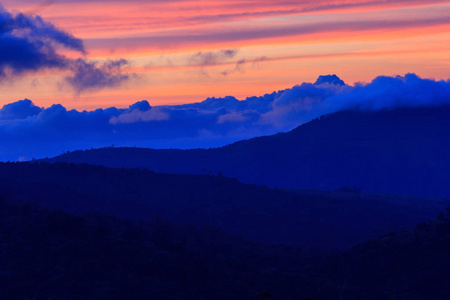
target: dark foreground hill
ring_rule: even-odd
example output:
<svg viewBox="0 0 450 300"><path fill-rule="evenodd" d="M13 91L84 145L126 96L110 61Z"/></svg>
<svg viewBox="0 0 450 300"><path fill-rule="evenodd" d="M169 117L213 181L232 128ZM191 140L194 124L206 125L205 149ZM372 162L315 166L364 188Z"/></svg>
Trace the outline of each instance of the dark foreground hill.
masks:
<svg viewBox="0 0 450 300"><path fill-rule="evenodd" d="M64 209L69 212L79 214L94 210L115 216L135 220L154 220L157 216L179 224L209 225L221 228L229 234L240 235L253 241L268 243L277 243L308 247L319 247L328 249L345 248L388 232L412 228L416 224L434 217L448 204L444 201L414 197L406 197L367 195L352 191L320 192L308 191L290 192L259 186L242 184L236 180L220 176L157 174L147 170L133 169L113 169L99 166L66 164L0 163L0 190L9 190L14 199L35 202L45 207Z"/></svg>
<svg viewBox="0 0 450 300"><path fill-rule="evenodd" d="M216 174L221 171L225 176L237 178L244 183L264 184L271 187L332 190L345 186L362 188L364 192L374 193L405 194L446 197L450 196L450 146L450 106L437 107L407 108L372 112L356 110L337 112L312 121L286 133L239 142L218 149L174 150L161 150L130 148L108 148L68 153L45 161L52 162L66 162L95 164L113 167L132 167L145 168L159 172L195 174Z"/></svg>
<svg viewBox="0 0 450 300"><path fill-rule="evenodd" d="M269 293L280 299L293 299L297 296L307 297L296 283L301 282L301 271L305 254L300 250L287 247L263 247L239 238L231 237L216 229L210 228L196 228L192 226L178 226L162 221L137 223L97 214L76 216L60 211L45 210L30 204L18 205L0 199L0 299L73 300L162 299L270 299L263 296Z"/></svg>
<svg viewBox="0 0 450 300"><path fill-rule="evenodd" d="M404 232L400 234L389 234L377 239L358 245L348 252L340 256L336 256L326 261L325 265L327 269L323 269L315 275L327 277L338 286L343 299L406 299L411 300L426 299L450 299L450 257L448 253L450 249L450 218L441 213L435 221L424 222L420 224L413 230Z"/></svg>
<svg viewBox="0 0 450 300"><path fill-rule="evenodd" d="M143 222L132 222L98 214L76 216L60 211L43 209L35 205L25 204L20 205L9 201L2 195L0 199L0 299L108 300L124 299L219 299L256 299L295 300L318 299L326 300L395 299L428 300L448 299L450 295L450 255L450 220L441 214L436 221L419 224L414 230L395 235L391 234L357 246L347 253L328 255L313 254L295 248L280 246L264 246L233 237L213 228L174 225L165 221Z"/></svg>

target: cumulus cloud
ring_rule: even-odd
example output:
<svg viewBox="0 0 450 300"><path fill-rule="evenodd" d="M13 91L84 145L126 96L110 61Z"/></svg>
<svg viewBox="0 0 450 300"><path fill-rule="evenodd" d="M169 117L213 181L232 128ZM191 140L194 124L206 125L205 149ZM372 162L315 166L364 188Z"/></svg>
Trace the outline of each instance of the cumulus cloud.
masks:
<svg viewBox="0 0 450 300"><path fill-rule="evenodd" d="M430 79L423 79L414 74L406 74L404 77L400 76L393 77L381 76L374 79L370 84L364 85L358 84L351 89L338 94L330 100L330 105L332 110L336 110L355 107L366 110L390 109L397 107L435 106L450 103L450 81L437 81Z"/></svg>
<svg viewBox="0 0 450 300"><path fill-rule="evenodd" d="M261 116L259 120L260 124L272 124L272 126L277 127L281 130L285 130L286 128L295 126L300 123L303 123L327 113L332 112L329 108L331 98L341 93L346 89L351 89L352 87L341 84L342 80L337 77L337 81L331 74L326 76L320 76L316 83L303 83L285 91L276 97L272 103L272 109Z"/></svg>
<svg viewBox="0 0 450 300"><path fill-rule="evenodd" d="M130 106L128 111L121 114L117 116L113 116L109 121L110 124L122 124L142 122L159 121L169 120L169 114L163 111L159 108L152 108L147 101L140 101Z"/></svg>
<svg viewBox="0 0 450 300"><path fill-rule="evenodd" d="M26 119L26 118L39 115L42 111L42 108L34 105L30 99L26 99L15 102L3 106L3 107L0 111L0 120L9 120Z"/></svg>
<svg viewBox="0 0 450 300"><path fill-rule="evenodd" d="M217 121L218 124L223 124L227 122L243 122L248 120L249 118L249 117L244 115L243 113L234 111L223 115L219 115Z"/></svg>
<svg viewBox="0 0 450 300"><path fill-rule="evenodd" d="M129 63L125 60L109 61L104 63L89 61L84 58L71 59L60 53L60 48L72 50L83 56L87 53L81 40L45 21L40 16L31 16L20 13L14 15L6 11L0 4L0 79L13 79L27 72L36 72L45 69L56 69L69 70L73 72L73 76L67 77L66 81L72 86L77 93L84 91L116 86L128 79L130 75L124 74L123 68Z"/></svg>
<svg viewBox="0 0 450 300"><path fill-rule="evenodd" d="M160 148L188 148L221 146L238 140L290 130L321 115L347 109L375 110L405 107L450 105L450 81L439 81L421 78L414 74L392 77L381 76L366 84L345 85L337 76L324 76L314 83L303 83L288 89L257 97L250 97L242 101L230 96L222 98L209 98L202 102L172 106L151 106L148 101L140 101L126 108L111 108L86 111L68 110L61 105L57 104L47 108L40 108L27 99L6 105L0 111L0 160L11 160L58 155L63 151L115 145L120 146L134 146Z"/></svg>

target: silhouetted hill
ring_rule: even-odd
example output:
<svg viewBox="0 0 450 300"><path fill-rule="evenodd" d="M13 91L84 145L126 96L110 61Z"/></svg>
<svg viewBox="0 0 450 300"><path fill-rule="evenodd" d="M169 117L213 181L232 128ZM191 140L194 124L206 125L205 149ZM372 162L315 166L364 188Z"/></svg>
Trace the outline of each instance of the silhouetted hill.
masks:
<svg viewBox="0 0 450 300"><path fill-rule="evenodd" d="M97 214L76 216L60 211L45 210L34 205L19 205L7 202L0 198L0 299L107 300L124 299L264 299L269 293L279 299L296 299L304 294L300 285L304 253L300 250L287 247L266 247L227 235L215 228L196 228L192 226L178 226L162 221L137 223Z"/></svg>
<svg viewBox="0 0 450 300"><path fill-rule="evenodd" d="M264 184L271 187L332 190L346 186L362 188L363 192L450 197L450 154L450 106L436 107L406 108L373 112L356 110L339 112L316 119L297 128L290 132L238 142L224 147L215 149L179 150L163 150L128 148L107 148L72 152L44 161L51 162L67 162L97 164L111 167L144 168L158 172L196 174L216 174L221 171L225 176L237 178L244 183Z"/></svg>
<svg viewBox="0 0 450 300"><path fill-rule="evenodd" d="M357 246L345 254L328 258L323 264L324 268L318 268L310 272L312 277L318 276L327 278L339 288L339 293L343 299L353 300L366 299L370 300L387 299L402 299L415 300L422 299L437 300L450 298L450 258L448 254L450 250L450 218L441 213L435 221L424 222L420 224L413 230L397 234L392 233Z"/></svg>
<svg viewBox="0 0 450 300"><path fill-rule="evenodd" d="M230 236L218 229L207 227L180 226L161 220L149 222L132 222L94 213L77 216L65 212L43 209L34 204L19 204L4 200L15 195L11 192L8 198L0 191L0 299L106 300L121 299L281 299L366 300L393 299L430 300L448 299L450 295L450 255L450 220L441 214L436 221L421 223L413 230L397 234L392 233L357 246L345 253L328 255L309 252L286 246L266 246L249 242L244 239Z"/></svg>
<svg viewBox="0 0 450 300"><path fill-rule="evenodd" d="M240 235L250 240L268 243L278 243L308 247L337 248L344 248L388 232L412 228L415 224L434 217L447 204L442 201L421 198L367 195L352 191L326 192L304 191L289 192L260 186L242 184L236 180L221 176L158 174L142 169L114 169L98 166L68 164L26 163L0 163L0 190L9 190L17 201L34 201L46 207L63 209L73 213L84 213L94 210L115 216L137 220L151 220L159 216L169 221L184 224L209 225L219 227L231 234Z"/></svg>

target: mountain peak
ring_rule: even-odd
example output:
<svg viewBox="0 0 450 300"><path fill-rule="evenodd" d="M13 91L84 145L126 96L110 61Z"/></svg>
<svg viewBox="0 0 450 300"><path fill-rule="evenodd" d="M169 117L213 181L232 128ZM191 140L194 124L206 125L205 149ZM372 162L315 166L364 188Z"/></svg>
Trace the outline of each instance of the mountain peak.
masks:
<svg viewBox="0 0 450 300"><path fill-rule="evenodd" d="M139 101L129 106L129 110L131 110L131 111L136 109L142 111L147 111L151 109L151 107L148 101L146 100L141 100L143 101Z"/></svg>
<svg viewBox="0 0 450 300"><path fill-rule="evenodd" d="M328 84L341 85L345 85L345 82L338 77L338 76L334 74L332 75L320 75L314 84L317 85L328 83Z"/></svg>

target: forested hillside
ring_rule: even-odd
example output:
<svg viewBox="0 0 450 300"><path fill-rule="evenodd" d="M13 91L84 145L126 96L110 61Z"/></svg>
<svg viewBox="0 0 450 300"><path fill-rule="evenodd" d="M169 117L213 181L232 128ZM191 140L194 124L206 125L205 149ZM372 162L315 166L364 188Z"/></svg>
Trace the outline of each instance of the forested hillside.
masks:
<svg viewBox="0 0 450 300"><path fill-rule="evenodd" d="M388 232L412 228L416 224L434 217L445 207L447 201L415 197L372 195L363 194L353 190L329 192L303 191L286 191L253 185L245 185L236 180L220 176L158 174L147 170L133 169L114 169L98 166L67 164L0 163L0 189L9 190L16 200L21 201L36 202L45 207L58 208L74 213L82 213L94 210L107 214L124 218L148 221L158 217L181 224L209 225L219 227L230 234L241 235L251 240L267 243L279 243L307 247L318 247L330 249L344 248Z"/></svg>
<svg viewBox="0 0 450 300"><path fill-rule="evenodd" d="M77 216L62 211L44 209L35 204L18 204L0 192L0 299L104 300L149 298L156 299L253 299L297 300L318 299L328 300L393 299L434 300L445 299L450 295L449 280L450 219L442 214L434 221L421 223L413 230L397 234L389 234L377 239L359 245L344 253L326 254L285 246L266 246L230 236L218 229L209 227L181 226L162 220L147 222L134 222L94 213Z"/></svg>

